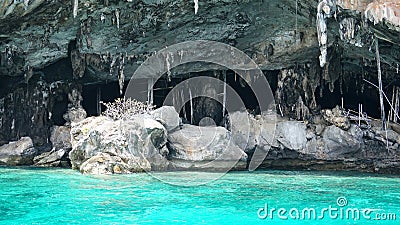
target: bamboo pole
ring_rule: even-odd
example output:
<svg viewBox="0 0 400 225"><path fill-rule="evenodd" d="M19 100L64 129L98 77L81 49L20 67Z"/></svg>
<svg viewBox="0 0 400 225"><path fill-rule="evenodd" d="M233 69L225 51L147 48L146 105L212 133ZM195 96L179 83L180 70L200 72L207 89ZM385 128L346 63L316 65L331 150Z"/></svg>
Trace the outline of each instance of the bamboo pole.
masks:
<svg viewBox="0 0 400 225"><path fill-rule="evenodd" d="M361 110L361 106L359 102L358 107L358 124L360 127L361 123L361 115L360 117Z"/></svg>
<svg viewBox="0 0 400 225"><path fill-rule="evenodd" d="M223 88L223 106L222 113L222 117L223 119L225 115L226 101L226 84L227 86L226 81L226 71L223 71L223 77L224 81Z"/></svg>
<svg viewBox="0 0 400 225"><path fill-rule="evenodd" d="M399 87L396 86L395 102L395 103L394 110L395 108L394 114L397 115L399 111ZM397 123L397 118L398 117L394 116L394 122Z"/></svg>
<svg viewBox="0 0 400 225"><path fill-rule="evenodd" d="M388 98L384 92L382 92L383 95L391 108L393 109L393 104L392 106ZM379 90L379 87L371 82L365 79L362 79L369 84L370 84ZM395 116L398 117L396 118L400 120L400 118L397 112L396 111Z"/></svg>
<svg viewBox="0 0 400 225"><path fill-rule="evenodd" d="M377 65L378 74L379 90L380 105L381 111L382 126L382 130L386 130L385 112L383 98L382 78L381 66L379 48L378 38L375 37L375 49Z"/></svg>
<svg viewBox="0 0 400 225"><path fill-rule="evenodd" d="M180 91L182 106L183 116L187 121L186 109L186 105L184 99L184 93L183 91L185 90L181 89L181 93Z"/></svg>
<svg viewBox="0 0 400 225"><path fill-rule="evenodd" d="M389 123L391 121L394 121L394 110L392 107L389 112L388 119ZM394 100L395 102L395 86L393 86L392 89L392 93L391 104L393 105L395 104Z"/></svg>
<svg viewBox="0 0 400 225"><path fill-rule="evenodd" d="M189 87L189 92L190 106L190 117L191 117L190 119L192 125L193 123L193 102L191 89Z"/></svg>
<svg viewBox="0 0 400 225"><path fill-rule="evenodd" d="M97 89L97 95L96 99L97 107L97 113L100 117L101 113L101 89L99 86Z"/></svg>

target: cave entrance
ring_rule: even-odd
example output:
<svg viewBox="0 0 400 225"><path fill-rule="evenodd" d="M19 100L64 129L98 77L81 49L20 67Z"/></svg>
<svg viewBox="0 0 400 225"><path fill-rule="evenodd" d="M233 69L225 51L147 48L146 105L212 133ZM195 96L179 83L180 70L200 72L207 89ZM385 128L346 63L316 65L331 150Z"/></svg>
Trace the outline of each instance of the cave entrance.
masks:
<svg viewBox="0 0 400 225"><path fill-rule="evenodd" d="M123 96L120 95L118 82L109 82L107 83L99 83L87 84L83 86L82 91L82 98L83 96L82 106L85 110L88 116L98 116L106 109L105 106L100 103L101 101L106 102L113 102L114 100Z"/></svg>
<svg viewBox="0 0 400 225"><path fill-rule="evenodd" d="M190 99L191 90L183 88L181 93L170 92L179 84L191 78L195 77L206 76L216 78L221 81L221 85L216 86L214 85L200 84L197 86L213 97L193 97L192 101L188 101L182 105L179 114L184 123L203 126L215 125L220 126L224 126L227 119L223 116L228 114L227 109L223 114L223 106L222 101L218 101L213 98L222 99L224 87L223 88L224 76L226 76L226 84L230 86L239 96L245 107L236 109L234 111L245 110L255 115L260 113L258 102L252 90L245 80L231 70L225 71L211 71L195 72L181 75L178 77L171 77L169 80L165 75L156 81L153 87L153 105L159 107L163 105L168 94L174 94L173 98L175 102L183 100L183 95L187 95L185 99ZM111 102L125 95L120 95L118 81L105 83L104 82L88 83L83 86L82 93L83 100L82 105L86 111L88 116L97 116L107 108L99 102ZM148 79L135 79L135 88L138 88L144 99L137 99L143 102L147 100ZM276 79L278 71L264 71L265 76L270 83L273 91L276 89ZM125 82L123 92L124 94L129 82ZM257 82L255 79L251 82ZM229 91L226 96L229 97Z"/></svg>
<svg viewBox="0 0 400 225"><path fill-rule="evenodd" d="M323 109L331 109L337 106L342 106L342 103L344 109L353 111L353 113L358 112L359 108L359 104L362 104L362 111L370 117L375 118L380 118L381 116L379 97L378 89L366 83L361 88L360 82L355 79L350 79L346 80L346 84L340 89L340 81L336 81L334 87L335 85L333 92L330 91L328 85L324 85L322 92L322 98L319 94L321 90L320 88L317 88L316 93L318 93L316 96L317 105L318 105ZM384 100L384 104L386 113L387 116L390 107L386 100ZM391 91L386 92L389 98L391 95ZM386 88L390 90L393 88Z"/></svg>

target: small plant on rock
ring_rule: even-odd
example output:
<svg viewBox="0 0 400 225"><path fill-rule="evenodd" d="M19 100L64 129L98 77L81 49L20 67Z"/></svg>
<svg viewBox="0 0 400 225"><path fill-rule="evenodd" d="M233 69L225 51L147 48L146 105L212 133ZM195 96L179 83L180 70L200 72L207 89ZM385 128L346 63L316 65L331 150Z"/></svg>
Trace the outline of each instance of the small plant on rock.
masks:
<svg viewBox="0 0 400 225"><path fill-rule="evenodd" d="M113 102L109 102L107 103L101 102L105 107L106 105L106 110L101 114L115 120L124 119L129 119L136 115L149 113L150 112L156 107L146 102L144 103L130 98L124 99L126 98L118 98Z"/></svg>

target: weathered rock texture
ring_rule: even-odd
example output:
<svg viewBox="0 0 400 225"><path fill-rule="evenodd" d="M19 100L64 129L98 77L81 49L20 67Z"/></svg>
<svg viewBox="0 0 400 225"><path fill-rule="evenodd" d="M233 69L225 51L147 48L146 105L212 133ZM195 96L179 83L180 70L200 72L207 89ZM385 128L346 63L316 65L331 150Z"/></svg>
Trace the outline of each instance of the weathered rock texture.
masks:
<svg viewBox="0 0 400 225"><path fill-rule="evenodd" d="M222 127L205 127L189 125L183 125L181 129L173 132L168 135L168 145L171 150L170 157L175 167L176 168L191 169L228 170L234 167L238 169L246 169L247 154L234 143L231 137L231 132Z"/></svg>
<svg viewBox="0 0 400 225"><path fill-rule="evenodd" d="M266 158L260 168L297 169L340 170L355 170L369 172L394 173L396 174L400 172L400 157L399 142L400 134L390 128L387 132L381 130L379 122L370 121L370 127L360 126L356 124L351 124L350 128L346 130L340 128L334 125L329 125L329 121L316 121L306 124L306 123L291 121L284 121L277 124L276 144L271 147Z"/></svg>
<svg viewBox="0 0 400 225"><path fill-rule="evenodd" d="M68 154L72 164L72 168L79 169L83 173L99 173L103 174L120 173L126 173L155 170L159 170L168 168L168 163L165 157L165 147L167 135L166 130L160 123L154 120L149 116L139 116L135 119L126 121L120 120L115 121L106 117L101 116L99 117L91 117L77 123L73 123L71 128L72 142L72 151Z"/></svg>
<svg viewBox="0 0 400 225"><path fill-rule="evenodd" d="M32 140L28 137L22 137L20 140L13 142L0 146L0 164L7 165L31 165L33 161L34 156L37 154L37 150L34 148Z"/></svg>
<svg viewBox="0 0 400 225"><path fill-rule="evenodd" d="M133 122L129 126L134 126L138 133L133 132L131 143L115 129L107 130L107 126L116 127L115 122L99 119L83 120L91 109L83 103L94 102L97 106L102 99L99 89L97 98L86 89L95 85L107 87L106 98L120 97L125 81L129 80L141 63L156 52L170 45L189 40L210 40L222 42L236 47L250 56L264 72L275 93L277 110L280 115L294 119L314 122L308 123L288 121L277 124L276 137L273 141L269 121L262 117L237 114L235 119L248 118L252 128L249 132L249 137L243 137L243 128L239 125L230 127L235 143L249 154L258 148L268 151L269 162L264 165L282 166L284 161L316 168L324 167L319 162L332 162L332 167L342 167L333 159L342 157L349 162L343 168L361 168L359 159L366 163L366 171L387 166L384 170L390 171L398 165L396 161L398 147L396 125L391 125L392 131L388 131L389 151L381 150L385 139L375 125L369 131L368 125L350 126L350 119L332 110L322 112L323 123L316 122L322 109L339 105L356 110L359 103L364 104L364 111L375 117L379 117L377 89L368 82L377 83L377 70L381 69L384 92L395 100L399 98L400 30L400 8L398 0L290 0L238 1L224 0L200 1L195 5L193 1L158 0L124 1L109 0L105 1L35 0L25 1L3 0L0 5L0 146L29 136L34 147L53 145L51 152L39 152L35 162L39 164L55 165L62 162L69 151L66 143L51 139L51 126L72 126L72 150L69 154L76 169L86 162L83 172L92 173L113 173L152 168L166 168L170 165L164 160L169 153L162 133L171 132L178 127L177 114L167 111L155 114L159 123L151 119L150 127ZM183 79L203 74L221 78L215 74L227 73L226 79L241 90L241 97L247 101L250 95L243 79L236 79L236 74L215 64L189 63L170 70L168 74L160 79L157 96L165 97L167 90ZM204 116L223 121L220 104L204 97L193 100L194 124L198 124ZM146 159L131 158L137 146L146 146ZM374 41L379 41L381 67L377 69L377 62ZM26 160L10 160L11 164L24 164L33 160ZM110 94L111 87L119 89L117 97ZM106 130L115 136L102 139ZM137 138L146 133L151 137L143 139ZM255 82L256 78L248 77L246 81ZM91 127L87 131L75 127ZM96 115L101 111L101 107L97 107ZM110 140L117 141L115 145L110 144ZM150 141L156 145L148 148ZM23 153L14 150L17 156ZM304 161L311 155L312 160ZM165 67L169 59L166 55ZM343 145L348 147L337 150Z"/></svg>

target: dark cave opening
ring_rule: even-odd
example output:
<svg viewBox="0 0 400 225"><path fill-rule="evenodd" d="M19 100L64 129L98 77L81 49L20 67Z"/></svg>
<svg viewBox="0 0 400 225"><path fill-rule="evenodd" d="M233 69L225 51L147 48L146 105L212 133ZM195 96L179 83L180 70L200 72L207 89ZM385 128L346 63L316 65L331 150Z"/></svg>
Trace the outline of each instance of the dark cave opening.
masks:
<svg viewBox="0 0 400 225"><path fill-rule="evenodd" d="M380 118L379 96L376 88L368 84L363 84L363 92L359 79L348 79L341 89L339 80L335 82L335 87L332 93L327 85L323 86L322 97L320 95L320 86L316 90L316 97L317 105L322 109L330 109L337 106L341 106L343 97L343 105L345 109L350 109L357 113L359 104L363 104L363 112L366 112L368 116L375 118ZM124 97L119 92L118 82L114 81L113 82L90 84L84 85L82 91L83 100L82 104L88 116L95 116L99 114L99 108L101 112L105 110L105 106L101 105L98 109L98 101L111 102L117 98ZM193 118L191 118L190 101L187 101L181 109L179 113L184 123L198 125L203 118L209 117L214 120L216 125L224 125L224 120L222 110L222 104L219 102L207 97L198 97L193 99ZM206 71L204 72L192 73L178 78L174 77L169 80L164 76L157 80L153 88L153 103L157 108L162 106L166 97L175 86L189 78L199 76L214 76L214 71ZM259 114L258 102L254 94L248 84L231 70L226 70L226 79L227 85L231 86L238 94L243 101L247 110L251 113L255 114ZM263 71L264 75L267 79L271 88L272 93L276 93L279 70ZM148 79L137 79L135 81L140 89L143 93L147 92ZM63 120L61 116L54 118L55 124L61 124ZM61 102L56 108L66 110L65 102ZM387 113L390 107L385 99L385 109ZM129 82L125 82L123 93L124 93ZM222 81L222 76L216 76ZM220 89L217 94L222 94ZM225 111L225 115L229 112Z"/></svg>
<svg viewBox="0 0 400 225"><path fill-rule="evenodd" d="M193 111L193 118L191 118L191 104L189 100L181 107L179 114L182 119L183 117L183 122L195 125L206 125L204 118L211 118L216 125L223 125L224 121L223 115L228 115L227 109L224 114L222 112L223 107L221 103L209 97L197 97L192 99ZM88 116L95 116L99 115L99 111L103 112L106 109L105 106L100 104L100 108L98 108L99 101L107 102L111 102L118 98L125 96L121 94L120 96L118 82L114 81L105 83L96 83L83 85L82 92L83 101L82 106L86 111ZM254 114L260 114L257 100L249 85L232 70L226 71L226 82L240 97L248 111ZM164 103L165 98L171 91L175 87L180 83L192 77L203 76L214 76L214 71L207 71L203 72L191 73L180 78L172 78L169 80L164 76L156 81L153 87L153 105L160 108ZM277 87L277 75L280 71L263 71L270 85L273 93ZM143 95L147 92L148 79L135 79L135 88L138 88ZM222 87L216 91L218 95L222 95ZM129 82L125 82L123 92L124 94ZM223 82L223 76L216 77ZM188 95L190 90L183 90ZM139 100L145 101L144 98Z"/></svg>
<svg viewBox="0 0 400 225"><path fill-rule="evenodd" d="M107 102L111 102L118 98L122 97L119 92L119 87L118 82L110 82L106 83L94 84L84 85L82 89L82 98L83 96L82 106L85 110L88 116L97 116L106 109L105 106L100 103L100 101ZM126 89L126 84L125 87Z"/></svg>
<svg viewBox="0 0 400 225"><path fill-rule="evenodd" d="M381 118L379 95L378 89L367 83L362 84L356 79L348 79L344 85L343 83L342 92L340 89L340 81L336 81L334 87L335 85L333 92L330 91L328 85L325 85L322 92L322 98L320 95L320 86L316 91L316 100L318 105L323 109L330 109L342 105L342 98L343 100L343 105L344 109L348 110L352 110L354 112L358 112L359 104L362 104L362 109L369 117L376 118ZM386 116L389 111L390 106L385 98L384 103L385 110ZM389 99L391 95L391 87L389 88L385 88L384 92L387 94Z"/></svg>
<svg viewBox="0 0 400 225"><path fill-rule="evenodd" d="M67 122L66 121L63 116L66 112L68 108L68 98L66 93L63 93L56 96L55 95L55 99L51 114L51 119L54 125L61 126L65 124Z"/></svg>

